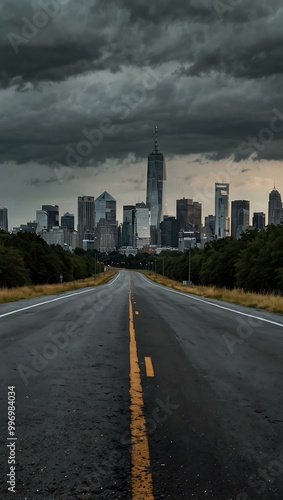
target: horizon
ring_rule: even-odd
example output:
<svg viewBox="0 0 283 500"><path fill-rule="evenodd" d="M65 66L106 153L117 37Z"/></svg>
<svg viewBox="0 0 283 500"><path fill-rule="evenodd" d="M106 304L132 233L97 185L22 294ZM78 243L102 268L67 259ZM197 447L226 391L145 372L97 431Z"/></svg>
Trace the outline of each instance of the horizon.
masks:
<svg viewBox="0 0 283 500"><path fill-rule="evenodd" d="M208 200L202 214L213 213L213 200L204 192L207 181L222 181L230 173L231 199L247 198L251 203L252 211L267 211L268 195L275 181L281 191L283 148L283 97L281 92L282 68L278 47L282 38L283 11L278 0L258 0L256 8L241 1L220 9L217 2L210 3L179 0L173 4L167 0L158 0L148 9L139 3L90 0L82 5L73 0L52 0L47 4L38 0L22 0L19 4L4 0L0 7L2 70L0 77L1 133L0 166L1 179L0 204L9 207L9 227L24 223L35 216L35 210L45 203L59 204L61 212L72 211L76 214L76 200L81 192L96 196L106 188L119 202L118 221L124 204L138 202L145 198L146 158L154 146L153 127L158 126L159 146L166 159L168 180L168 214L175 214L175 200L183 196L194 199L197 192ZM232 175L230 165L239 171Z"/></svg>

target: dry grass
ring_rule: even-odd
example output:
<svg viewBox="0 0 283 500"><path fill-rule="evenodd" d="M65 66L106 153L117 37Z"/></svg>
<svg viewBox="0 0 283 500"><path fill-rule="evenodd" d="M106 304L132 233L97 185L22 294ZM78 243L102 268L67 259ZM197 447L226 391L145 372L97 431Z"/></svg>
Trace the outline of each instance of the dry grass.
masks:
<svg viewBox="0 0 283 500"><path fill-rule="evenodd" d="M283 297L270 294L262 294L247 292L241 289L236 289L230 290L223 288L218 288L211 286L189 286L183 285L179 282L154 273L145 271L144 274L154 282L167 286L186 293L221 300L232 303L266 310L270 312L283 313Z"/></svg>
<svg viewBox="0 0 283 500"><path fill-rule="evenodd" d="M0 303L4 303L16 301L23 299L33 298L45 295L52 295L79 289L87 287L91 287L100 285L106 283L115 275L115 271L109 271L104 273L99 274L96 278L89 278L82 280L59 284L52 284L40 285L28 286L13 288L9 289L5 288L0 289Z"/></svg>

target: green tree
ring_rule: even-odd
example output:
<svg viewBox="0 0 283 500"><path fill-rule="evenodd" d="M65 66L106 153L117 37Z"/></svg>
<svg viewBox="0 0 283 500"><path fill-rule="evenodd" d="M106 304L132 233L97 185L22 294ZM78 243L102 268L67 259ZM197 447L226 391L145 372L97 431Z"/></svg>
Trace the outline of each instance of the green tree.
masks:
<svg viewBox="0 0 283 500"><path fill-rule="evenodd" d="M241 287L248 291L262 292L267 291L282 291L283 245L283 225L269 225L266 231L263 230L255 234L253 239L246 240L246 246L241 251L236 266L236 286Z"/></svg>
<svg viewBox="0 0 283 500"><path fill-rule="evenodd" d="M14 287L22 286L32 284L29 278L27 269L25 267L24 260L19 250L11 248L7 248L0 244L0 286L9 288Z"/></svg>

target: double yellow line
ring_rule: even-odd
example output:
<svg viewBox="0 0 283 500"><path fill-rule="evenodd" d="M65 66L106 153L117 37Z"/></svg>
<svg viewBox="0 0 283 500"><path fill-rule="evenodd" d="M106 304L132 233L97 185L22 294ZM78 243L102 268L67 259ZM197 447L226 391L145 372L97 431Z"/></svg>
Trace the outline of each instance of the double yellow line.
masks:
<svg viewBox="0 0 283 500"><path fill-rule="evenodd" d="M146 430L146 422L144 414L144 404L139 365L138 360L136 340L133 317L133 310L131 298L131 289L129 284L129 323L130 345L130 399L131 421L130 427L131 429L131 476L132 496L133 500L154 500L153 490L152 475L150 471L150 460L149 445Z"/></svg>

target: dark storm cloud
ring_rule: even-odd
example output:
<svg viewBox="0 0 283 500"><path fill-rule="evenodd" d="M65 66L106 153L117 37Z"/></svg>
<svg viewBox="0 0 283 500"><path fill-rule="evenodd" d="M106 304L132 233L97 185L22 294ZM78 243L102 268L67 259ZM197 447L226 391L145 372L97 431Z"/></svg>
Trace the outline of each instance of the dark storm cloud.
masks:
<svg viewBox="0 0 283 500"><path fill-rule="evenodd" d="M58 182L58 177L56 176L52 176L46 179L35 178L27 180L24 182L28 185L35 186L43 186L47 184L59 183ZM65 172L64 179L66 181L75 179L75 175L73 174L66 175L66 173Z"/></svg>
<svg viewBox="0 0 283 500"><path fill-rule="evenodd" d="M215 69L229 72L237 76L260 76L282 71L281 52L283 36L282 29L282 12L279 0L244 2L232 7L232 0L220 0L227 8L222 14L221 24L216 1L198 0L157 0L152 4L142 1L88 0L82 3L71 0L49 0L49 2L25 0L4 0L0 6L1 52L1 82L4 87L10 84L27 82L58 81L90 71L106 69L117 72L123 64L142 66L146 63L156 65L172 61L192 65L187 69L181 66L180 71L198 75Z"/></svg>
<svg viewBox="0 0 283 500"><path fill-rule="evenodd" d="M201 153L208 160L217 160L234 155L238 162L254 153L256 158L277 159L283 157L280 126L283 121L282 77L283 21L283 9L279 0L265 0L236 2L231 0L212 1L202 0L156 0L150 3L143 0L87 0L80 2L73 0L3 0L0 5L1 55L0 84L0 103L2 111L0 149L0 161L13 160L22 165L31 161L49 165L58 172L62 166L102 166L110 157L122 161L132 152L131 163L137 162L151 151L153 125L157 124L160 130L160 148L169 158L178 154ZM276 131L270 128L275 108L278 112L276 119ZM49 180L56 182L57 176L52 173Z"/></svg>

